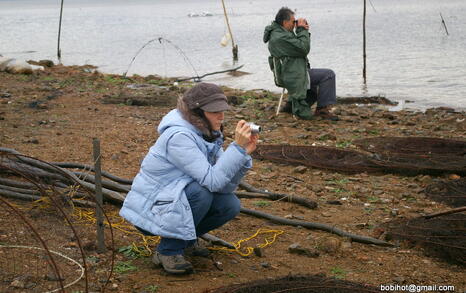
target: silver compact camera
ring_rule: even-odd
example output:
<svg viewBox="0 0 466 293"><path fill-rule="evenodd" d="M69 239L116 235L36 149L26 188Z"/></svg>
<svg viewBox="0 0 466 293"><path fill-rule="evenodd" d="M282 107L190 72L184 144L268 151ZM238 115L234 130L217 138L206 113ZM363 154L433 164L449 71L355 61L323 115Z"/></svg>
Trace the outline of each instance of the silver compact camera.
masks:
<svg viewBox="0 0 466 293"><path fill-rule="evenodd" d="M256 124L252 122L248 122L247 124L251 129L251 134L256 134L260 133L262 129L261 126L257 125Z"/></svg>

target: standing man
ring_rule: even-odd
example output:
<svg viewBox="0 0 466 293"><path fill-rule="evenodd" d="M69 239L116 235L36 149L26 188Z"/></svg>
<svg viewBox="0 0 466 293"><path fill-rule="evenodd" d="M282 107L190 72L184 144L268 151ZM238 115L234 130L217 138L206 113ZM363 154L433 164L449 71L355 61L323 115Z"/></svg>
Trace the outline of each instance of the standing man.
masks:
<svg viewBox="0 0 466 293"><path fill-rule="evenodd" d="M282 7L278 12L273 23L265 28L263 40L268 44L268 48L271 55L269 58L269 64L274 74L275 84L280 87L287 88L289 95L289 99L281 110L283 112L289 112L301 119L308 120L312 119L311 106L317 100L317 107L314 114L315 117L336 121L338 117L334 115L329 111L331 107L336 101L335 73L329 69L310 68L307 56L310 50L310 40L309 25L306 19L302 18L295 20L294 12L290 9L286 7Z"/></svg>

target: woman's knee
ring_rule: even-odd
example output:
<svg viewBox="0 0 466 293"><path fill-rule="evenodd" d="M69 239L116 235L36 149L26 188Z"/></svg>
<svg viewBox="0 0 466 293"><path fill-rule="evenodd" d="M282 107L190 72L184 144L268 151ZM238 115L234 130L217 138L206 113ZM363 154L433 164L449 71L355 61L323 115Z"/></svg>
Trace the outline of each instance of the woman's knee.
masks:
<svg viewBox="0 0 466 293"><path fill-rule="evenodd" d="M212 202L213 198L213 194L206 188L202 186L198 183L198 182L194 181L193 182L189 184L185 187L185 191L187 198L190 203L196 202L197 206L198 205L210 206Z"/></svg>
<svg viewBox="0 0 466 293"><path fill-rule="evenodd" d="M240 213L241 205L240 201L233 193L229 199L228 204L224 207L225 211L225 216L230 220L234 218Z"/></svg>

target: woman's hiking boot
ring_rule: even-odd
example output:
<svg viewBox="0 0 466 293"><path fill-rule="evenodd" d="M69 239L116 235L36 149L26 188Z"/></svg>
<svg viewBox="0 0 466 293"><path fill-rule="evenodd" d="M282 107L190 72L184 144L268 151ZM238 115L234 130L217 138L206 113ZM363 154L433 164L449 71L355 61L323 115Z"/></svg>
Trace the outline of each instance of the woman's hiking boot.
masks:
<svg viewBox="0 0 466 293"><path fill-rule="evenodd" d="M185 260L184 256L180 254L176 255L169 256L163 255L156 251L153 256L152 260L154 264L158 266L162 266L165 271L171 274L187 274L193 272L193 268L191 263Z"/></svg>
<svg viewBox="0 0 466 293"><path fill-rule="evenodd" d="M331 105L323 107L317 107L315 111L314 115L316 118L320 118L326 120L337 121L339 120L338 116L335 115L330 112Z"/></svg>
<svg viewBox="0 0 466 293"><path fill-rule="evenodd" d="M191 256L208 257L210 254L210 250L206 248L206 247L199 243L199 241L195 241L193 245L186 248L185 249L184 251L186 255Z"/></svg>

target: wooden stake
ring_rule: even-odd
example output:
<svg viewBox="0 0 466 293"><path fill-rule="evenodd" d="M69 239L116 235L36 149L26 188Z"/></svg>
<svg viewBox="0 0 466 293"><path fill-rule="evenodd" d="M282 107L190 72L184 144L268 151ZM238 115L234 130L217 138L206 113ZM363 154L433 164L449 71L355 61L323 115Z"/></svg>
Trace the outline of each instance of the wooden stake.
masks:
<svg viewBox="0 0 466 293"><path fill-rule="evenodd" d="M97 253L103 253L106 251L104 239L104 229L103 212L102 208L103 204L102 185L101 176L101 161L100 144L100 140L94 137L93 142L94 168L95 175L96 207L97 241Z"/></svg>
<svg viewBox="0 0 466 293"><path fill-rule="evenodd" d="M279 113L283 99L285 90L285 88L283 88L280 99L279 100L279 101L276 112L276 116L280 115L279 114Z"/></svg>
<svg viewBox="0 0 466 293"><path fill-rule="evenodd" d="M364 0L363 20L363 74L364 84L366 84L366 0Z"/></svg>
<svg viewBox="0 0 466 293"><path fill-rule="evenodd" d="M224 2L224 0L222 0L222 4L226 21L226 22L229 32L231 38L232 46L233 59L234 61L238 61L238 47L239 46L235 45L233 36L229 22L228 16L227 15L226 8Z"/></svg>
<svg viewBox="0 0 466 293"><path fill-rule="evenodd" d="M59 21L58 39L57 51L57 55L59 63L61 63L61 53L60 44L61 30L62 18L63 8L64 0L61 0L60 16Z"/></svg>
<svg viewBox="0 0 466 293"><path fill-rule="evenodd" d="M441 18L443 26L444 26L447 36L449 35L449 33L445 22L441 13L440 14Z"/></svg>

